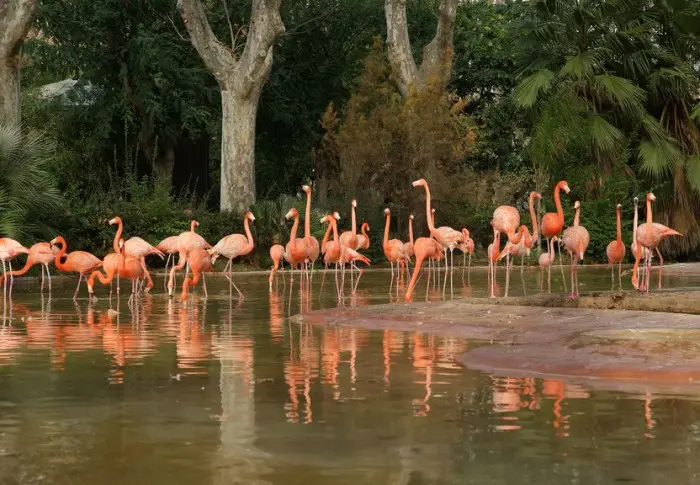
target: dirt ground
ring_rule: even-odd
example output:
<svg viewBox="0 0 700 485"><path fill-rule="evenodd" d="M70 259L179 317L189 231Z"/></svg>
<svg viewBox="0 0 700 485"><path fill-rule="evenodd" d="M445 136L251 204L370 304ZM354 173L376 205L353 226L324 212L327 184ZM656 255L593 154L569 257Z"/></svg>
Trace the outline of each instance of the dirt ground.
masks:
<svg viewBox="0 0 700 485"><path fill-rule="evenodd" d="M570 302L564 295L493 300L473 298L442 302L386 305L355 308L341 308L297 315L293 320L317 325L330 325L423 332L482 341L458 360L468 367L499 375L516 376L568 377L580 381L586 381L594 387L635 389L641 392L651 386L657 391L662 388L670 392L687 392L689 387L700 395L700 291L668 292L647 296L624 293L584 295L579 302Z"/></svg>

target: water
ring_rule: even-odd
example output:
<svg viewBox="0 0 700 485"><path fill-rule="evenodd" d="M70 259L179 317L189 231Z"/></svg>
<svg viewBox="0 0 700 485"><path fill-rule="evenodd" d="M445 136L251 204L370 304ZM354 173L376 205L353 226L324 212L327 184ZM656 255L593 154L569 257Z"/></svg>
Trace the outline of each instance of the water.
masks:
<svg viewBox="0 0 700 485"><path fill-rule="evenodd" d="M459 339L393 331L376 332L343 328L313 328L288 322L287 314L336 305L331 278L326 280L322 294L318 275L312 297L303 297L280 282L275 292L268 294L267 277L252 274L235 280L247 296L243 302L229 301L226 280L209 277L209 299L185 306L160 294L149 296L131 311L124 299L92 303L70 300L75 279L56 280L52 298L39 298L36 282L16 285L12 304L3 309L5 326L0 327L0 484L220 484L245 483L286 484L489 484L504 483L693 483L699 470L700 432L698 396L664 396L650 388L637 395L586 388L573 382L489 375L459 367L454 358L477 344ZM363 277L358 297L345 301L347 306L389 302L388 272L369 272ZM581 272L581 289L606 289L610 283L609 272L600 269ZM460 294L486 295L485 271L473 271L470 287L464 290L459 272L455 281ZM528 293L538 291L537 271L529 271L525 280ZM668 285L685 286L699 283L695 278L667 278ZM511 294L524 292L516 269Z"/></svg>

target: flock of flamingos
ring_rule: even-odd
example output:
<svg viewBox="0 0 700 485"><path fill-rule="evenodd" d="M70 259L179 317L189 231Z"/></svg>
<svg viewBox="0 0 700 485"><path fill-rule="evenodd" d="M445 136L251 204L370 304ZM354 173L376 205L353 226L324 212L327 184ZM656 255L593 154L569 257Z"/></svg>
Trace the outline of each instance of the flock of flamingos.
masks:
<svg viewBox="0 0 700 485"><path fill-rule="evenodd" d="M95 280L110 287L111 297L113 280L117 278L117 292L121 278L132 281L130 303L144 284L146 293L154 286L145 261L146 255L166 256L167 290L170 297L174 295L176 271L186 268L180 299L187 301L189 287L194 287L202 277L205 296L206 288L204 273L212 271L215 260L220 256L228 260L224 273L229 282L230 294L234 287L241 298L242 293L232 280L232 263L234 259L252 253L255 244L248 224L256 219L250 211L244 215L244 234L232 234L224 237L213 247L195 232L198 222L193 220L189 231L164 239L155 247L139 237L122 238L123 223L120 217L114 217L108 224L117 226L113 244L113 252L101 259L85 251L68 251L67 243L61 235L48 242L40 242L28 248L11 238L0 238L0 257L3 267L3 293L7 295L8 279L11 293L14 276L24 275L33 265L40 264L42 269L41 288L43 292L45 275L51 288L49 265L53 262L59 271L79 273L79 279L74 295L75 300L84 277L90 298L94 298ZM541 283L545 267L548 272L548 284L551 292L551 267L555 259L555 242L559 248L559 259L563 278L562 245L570 257L571 298L578 298L577 264L583 260L589 241L588 230L579 223L581 204L576 200L574 224L564 230L564 214L560 198L561 189L568 194L570 189L566 181L560 181L554 188L555 212L543 214L539 227L533 203L543 197L533 190L528 197L533 232L525 225L521 225L519 210L512 206L500 206L495 209L491 223L495 240L488 248L490 295L494 296L496 265L500 259L506 258L506 297L508 293L511 257L521 256L521 265L541 234L547 241L547 251L539 257ZM270 289L276 272L284 260L294 269L303 270L302 278L311 278L314 264L322 254L326 268L334 263L338 297L342 295L345 284L345 269L347 264L354 281L354 271L358 272L357 282L350 282L354 293L362 273L357 266L358 262L370 265L370 260L359 252L369 247L368 225L364 222L358 235L355 215L356 201L352 201L352 230L338 234L338 212L324 216L320 221L328 226L321 244L310 232L311 202L311 188L305 184L306 204L303 237L297 238L300 215L294 207L285 216L294 221L287 246L276 244L269 249L273 264L269 277ZM447 226L435 227L429 186L425 178L412 182L413 187L424 189L429 237L413 238L412 214L409 219L409 243L389 238L390 224L390 209L384 209L386 218L383 241L384 253L391 265L392 279L410 275L410 282L404 298L410 302L423 263L427 258L429 268L445 259L444 296L448 272L452 288L452 272L448 269L454 266L454 250L458 249L471 258L474 251L474 243L467 229L457 230ZM658 247L663 238L682 234L652 220L653 192L646 195L646 222L638 225L638 199L634 199L634 222L632 252L635 261L631 282L636 289L648 292L653 252L658 255L660 268L664 262ZM614 265L618 264L618 280L621 288L621 264L626 251L621 234L621 205L617 204L617 237L607 245L606 251L614 284ZM12 270L11 260L21 254L27 254L26 264L20 270ZM501 250L501 235L508 239ZM639 263L643 259L641 283ZM168 273L171 257L173 262Z"/></svg>

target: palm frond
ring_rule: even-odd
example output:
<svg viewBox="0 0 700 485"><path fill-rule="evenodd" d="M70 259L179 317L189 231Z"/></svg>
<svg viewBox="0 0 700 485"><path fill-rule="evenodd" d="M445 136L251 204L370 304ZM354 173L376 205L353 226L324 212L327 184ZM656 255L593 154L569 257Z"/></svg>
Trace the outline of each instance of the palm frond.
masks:
<svg viewBox="0 0 700 485"><path fill-rule="evenodd" d="M554 73L547 69L541 69L521 81L515 89L513 94L515 102L518 106L528 108L534 105L540 93L546 92L549 88L554 77Z"/></svg>
<svg viewBox="0 0 700 485"><path fill-rule="evenodd" d="M621 130L611 124L601 116L597 115L590 116L589 131L594 148L601 153L609 154L620 148L624 140L624 135Z"/></svg>
<svg viewBox="0 0 700 485"><path fill-rule="evenodd" d="M700 195L700 155L692 155L686 159L686 178L689 185Z"/></svg>
<svg viewBox="0 0 700 485"><path fill-rule="evenodd" d="M594 76L594 83L599 92L603 97L617 105L626 113L638 113L642 112L644 108L642 104L645 98L645 91L627 79L608 74L602 74Z"/></svg>
<svg viewBox="0 0 700 485"><path fill-rule="evenodd" d="M642 171L648 175L659 178L672 173L674 168L681 157L681 154L676 144L669 140L657 141L646 139L640 143L638 150L638 157L641 164Z"/></svg>

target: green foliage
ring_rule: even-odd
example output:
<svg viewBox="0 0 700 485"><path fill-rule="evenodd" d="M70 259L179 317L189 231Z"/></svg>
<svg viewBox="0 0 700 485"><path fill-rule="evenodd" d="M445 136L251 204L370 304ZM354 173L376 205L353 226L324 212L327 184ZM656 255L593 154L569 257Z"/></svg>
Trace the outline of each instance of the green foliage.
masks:
<svg viewBox="0 0 700 485"><path fill-rule="evenodd" d="M54 145L51 140L35 132L22 133L18 127L0 124L0 234L27 242L26 238L45 237L52 232L51 226L56 220L56 214L61 208L62 200L47 167L54 153Z"/></svg>

